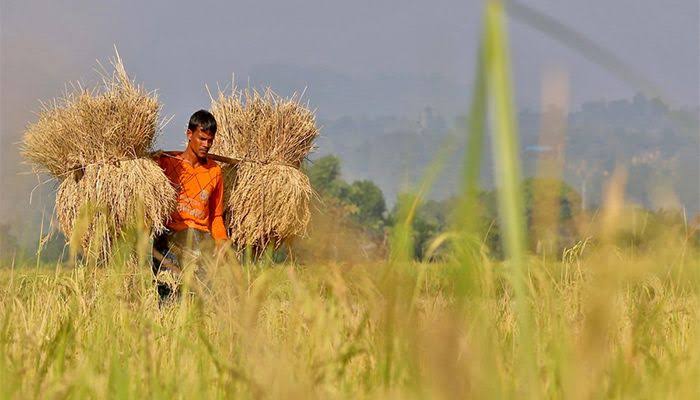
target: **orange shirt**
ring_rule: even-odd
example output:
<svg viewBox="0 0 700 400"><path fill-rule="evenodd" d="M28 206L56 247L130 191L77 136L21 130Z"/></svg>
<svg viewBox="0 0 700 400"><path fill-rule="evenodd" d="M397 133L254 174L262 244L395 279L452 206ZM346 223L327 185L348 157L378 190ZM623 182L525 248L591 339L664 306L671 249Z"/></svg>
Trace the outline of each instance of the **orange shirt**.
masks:
<svg viewBox="0 0 700 400"><path fill-rule="evenodd" d="M213 160L207 160L207 164L194 167L188 162L176 156L162 155L156 160L177 191L178 195L176 210L172 213L167 227L175 232L190 228L210 232L214 239L227 239L227 234L223 222L223 179L221 169Z"/></svg>

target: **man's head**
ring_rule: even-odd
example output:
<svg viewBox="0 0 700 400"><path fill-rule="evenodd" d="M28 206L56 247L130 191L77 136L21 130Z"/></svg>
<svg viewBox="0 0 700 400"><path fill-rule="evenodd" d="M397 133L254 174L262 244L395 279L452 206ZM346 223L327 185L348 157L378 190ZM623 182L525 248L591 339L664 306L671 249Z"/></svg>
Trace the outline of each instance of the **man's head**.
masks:
<svg viewBox="0 0 700 400"><path fill-rule="evenodd" d="M213 143L217 129L217 124L213 115L209 112L205 110L199 110L193 114L190 118L187 131L188 147L198 158L206 158L207 154Z"/></svg>

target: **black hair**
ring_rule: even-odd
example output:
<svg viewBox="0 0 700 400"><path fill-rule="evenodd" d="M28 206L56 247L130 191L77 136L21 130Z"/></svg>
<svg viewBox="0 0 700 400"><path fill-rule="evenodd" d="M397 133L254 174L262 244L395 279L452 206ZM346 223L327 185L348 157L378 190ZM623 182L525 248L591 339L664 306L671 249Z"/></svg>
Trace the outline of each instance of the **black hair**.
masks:
<svg viewBox="0 0 700 400"><path fill-rule="evenodd" d="M196 111L190 118L188 125L188 130L195 131L198 127L203 131L215 134L217 130L217 123L213 115L209 111L202 109L203 110Z"/></svg>

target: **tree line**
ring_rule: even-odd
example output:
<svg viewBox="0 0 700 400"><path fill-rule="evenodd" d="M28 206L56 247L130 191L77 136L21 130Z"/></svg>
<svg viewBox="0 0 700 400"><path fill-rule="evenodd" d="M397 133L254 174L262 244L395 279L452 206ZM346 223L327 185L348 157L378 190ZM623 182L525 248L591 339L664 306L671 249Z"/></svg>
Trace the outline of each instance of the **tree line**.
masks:
<svg viewBox="0 0 700 400"><path fill-rule="evenodd" d="M533 252L560 255L565 248L569 247L591 235L596 235L597 209L585 209L581 194L562 180L547 178L526 178L522 186L524 197L529 249ZM393 206L389 209L381 189L371 180L345 181L342 176L341 161L337 156L327 155L304 166L313 186L319 195L323 207L334 209L365 235L365 240L372 241L379 246L387 246L387 240L398 221L399 209L413 198L406 194L399 194ZM432 243L439 235L456 229L455 221L458 198L453 196L442 200L426 199L417 206L412 222L414 253L416 258L422 260L439 257L448 250L449 244L440 251L427 253ZM656 239L664 229L670 226L688 230L688 224L681 212L665 210L652 211L637 206L630 208L630 220L646 221L622 230L620 239L629 244L642 246ZM497 189L480 191L478 197L476 223L483 248L492 256L499 258L503 256L503 247L499 231L497 204ZM700 242L697 231L689 232L695 242Z"/></svg>

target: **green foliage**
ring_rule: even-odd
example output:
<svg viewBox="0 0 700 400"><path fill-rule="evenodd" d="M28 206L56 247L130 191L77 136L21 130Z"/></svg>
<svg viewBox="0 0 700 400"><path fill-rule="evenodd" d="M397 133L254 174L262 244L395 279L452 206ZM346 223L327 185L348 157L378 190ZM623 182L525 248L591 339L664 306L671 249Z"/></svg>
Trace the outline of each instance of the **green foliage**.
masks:
<svg viewBox="0 0 700 400"><path fill-rule="evenodd" d="M341 178L341 163L339 158L335 156L329 155L316 160L306 167L306 172L312 185L317 192L323 195L326 194L334 196L338 196L347 190L345 182Z"/></svg>
<svg viewBox="0 0 700 400"><path fill-rule="evenodd" d="M354 181L349 187L347 197L347 201L357 207L356 218L357 222L373 230L380 230L384 224L384 215L386 211L386 206L383 194L380 188L371 181L368 180Z"/></svg>
<svg viewBox="0 0 700 400"><path fill-rule="evenodd" d="M536 178L529 178L522 183L528 240L528 250L533 252L537 251L537 235L539 231L548 227L542 226L550 220L552 223L552 229L556 228L556 240L553 251L556 255L580 238L580 233L576 224L576 218L581 214L581 196L577 191L561 180ZM496 207L497 189L488 191L484 191L479 194L479 227L484 236L484 240L492 255L500 258L504 256L502 239L500 232L500 220ZM535 217L543 215L549 217L544 222ZM554 204L542 201L542 199L550 199ZM557 216L549 215L556 212Z"/></svg>
<svg viewBox="0 0 700 400"><path fill-rule="evenodd" d="M427 248L433 239L448 229L449 222L454 213L455 199L448 199L443 201L429 200L418 205L414 211L411 223L412 233L412 252L416 259L421 260L425 258ZM400 211L402 208L406 207L406 203L413 200L412 196L405 194L399 196L395 205L389 214L387 220L387 225L394 228L398 222L402 221Z"/></svg>
<svg viewBox="0 0 700 400"><path fill-rule="evenodd" d="M532 220L533 211L538 205L536 201L537 197L547 197L556 198L556 205L560 213L557 218L561 223L570 220L573 216L581 211L582 200L580 194L572 187L563 181L549 178L528 178L523 182L523 186L526 214L528 217L528 222Z"/></svg>
<svg viewBox="0 0 700 400"><path fill-rule="evenodd" d="M556 254L559 254L564 247L569 246L579 238L575 219L580 213L581 197L573 188L559 180L529 178L523 182L527 231L531 234L537 229L533 215L536 208L541 205L536 202L535 190L540 195L549 192L556 198L559 206L558 227L559 240ZM453 225L460 212L459 204L461 200L457 196L442 200L429 200L420 204L415 211L412 224L414 253L417 259L424 260L425 251L436 238L447 232L456 232L464 228L464 225ZM486 247L491 255L498 258L504 258L503 246L497 207L498 190L478 191L473 201L469 224L472 231ZM398 211L401 204L405 201L406 195L400 195L396 204L387 217L387 226L394 226L398 220ZM447 241L439 254L449 254L451 243ZM531 242L529 251L536 251L536 242Z"/></svg>
<svg viewBox="0 0 700 400"><path fill-rule="evenodd" d="M341 176L341 163L338 157L330 155L318 159L305 168L313 187L320 195L331 202L337 203L342 207L344 207L355 223L376 234L382 233L385 223L386 204L381 189L375 184L368 180L361 180L348 184Z"/></svg>

